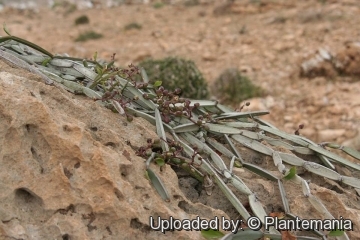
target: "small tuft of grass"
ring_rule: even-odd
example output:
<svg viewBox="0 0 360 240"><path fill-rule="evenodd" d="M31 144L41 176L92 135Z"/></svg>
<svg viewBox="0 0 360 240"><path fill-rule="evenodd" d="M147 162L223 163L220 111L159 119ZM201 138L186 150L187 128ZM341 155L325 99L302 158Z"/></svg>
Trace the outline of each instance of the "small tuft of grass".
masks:
<svg viewBox="0 0 360 240"><path fill-rule="evenodd" d="M77 42L82 42L90 40L98 39L103 37L103 35L99 33L92 31L88 31L86 32L81 34L74 40Z"/></svg>
<svg viewBox="0 0 360 240"><path fill-rule="evenodd" d="M86 24L88 24L90 22L88 16L84 15L82 15L78 17L75 19L75 25Z"/></svg>
<svg viewBox="0 0 360 240"><path fill-rule="evenodd" d="M165 6L165 4L161 2L156 2L152 5L155 9L159 9Z"/></svg>
<svg viewBox="0 0 360 240"><path fill-rule="evenodd" d="M123 28L127 31L128 30L135 29L139 30L142 29L142 25L138 23L134 22L128 24Z"/></svg>
<svg viewBox="0 0 360 240"><path fill-rule="evenodd" d="M195 6L196 6L200 4L199 0L187 0L184 2L184 6L188 7Z"/></svg>

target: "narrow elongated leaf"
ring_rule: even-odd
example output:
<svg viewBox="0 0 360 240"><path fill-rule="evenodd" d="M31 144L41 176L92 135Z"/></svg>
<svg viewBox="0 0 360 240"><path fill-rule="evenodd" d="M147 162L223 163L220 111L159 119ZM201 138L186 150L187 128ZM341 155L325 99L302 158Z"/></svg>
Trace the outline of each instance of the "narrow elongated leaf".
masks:
<svg viewBox="0 0 360 240"><path fill-rule="evenodd" d="M208 123L204 124L205 127L208 127L209 131L214 133L225 134L230 134L228 135L235 134L241 134L242 132L242 130L241 130L227 126L223 125Z"/></svg>
<svg viewBox="0 0 360 240"><path fill-rule="evenodd" d="M149 158L147 159L145 163L146 167L147 170L150 166L151 160L152 162L156 154L155 152L152 152Z"/></svg>
<svg viewBox="0 0 360 240"><path fill-rule="evenodd" d="M248 219L250 216L246 209L234 194L222 180L223 179L219 178L216 174L215 181L222 191L226 197L232 204L239 213L244 219ZM205 161L204 163L206 163Z"/></svg>
<svg viewBox="0 0 360 240"><path fill-rule="evenodd" d="M348 166L357 170L360 170L360 165L349 161L333 153L322 148L322 147L310 144L309 143L308 147L316 152L332 159L340 163Z"/></svg>
<svg viewBox="0 0 360 240"><path fill-rule="evenodd" d="M150 180L152 184L158 193L162 198L163 200L168 202L170 201L170 197L161 179L157 176L155 172L154 172L149 168L146 169L146 170Z"/></svg>
<svg viewBox="0 0 360 240"><path fill-rule="evenodd" d="M229 119L244 118L256 116L259 116L269 114L269 111L256 111L252 112L229 112L218 115L220 116L213 117L218 120L223 119Z"/></svg>
<svg viewBox="0 0 360 240"><path fill-rule="evenodd" d="M332 215L326 208L320 200L316 197L314 195L310 194L308 197L308 199L314 208L326 219L334 219L334 217Z"/></svg>
<svg viewBox="0 0 360 240"><path fill-rule="evenodd" d="M76 76L75 78L74 76L65 74L66 75L62 75L61 77L66 80L75 81L76 80Z"/></svg>
<svg viewBox="0 0 360 240"><path fill-rule="evenodd" d="M36 63L40 64L45 61L47 60L51 60L52 59L47 56L31 55L24 55L23 54L22 59L31 64Z"/></svg>
<svg viewBox="0 0 360 240"><path fill-rule="evenodd" d="M76 70L80 73L84 75L84 76L92 81L94 81L97 76L97 74L91 70L79 64L75 64L74 63L73 68Z"/></svg>
<svg viewBox="0 0 360 240"><path fill-rule="evenodd" d="M65 80L61 83L65 86L70 89L74 93L83 93L83 88L85 88L85 87L75 82L67 80Z"/></svg>
<svg viewBox="0 0 360 240"><path fill-rule="evenodd" d="M235 175L230 179L230 183L237 189L241 192L247 195L253 194L252 192L247 186L240 178Z"/></svg>
<svg viewBox="0 0 360 240"><path fill-rule="evenodd" d="M142 67L140 69L140 73L144 82L147 83L149 83L149 79L145 69Z"/></svg>
<svg viewBox="0 0 360 240"><path fill-rule="evenodd" d="M344 146L340 149L344 152L357 159L360 160L360 152L352 148L345 146Z"/></svg>
<svg viewBox="0 0 360 240"><path fill-rule="evenodd" d="M325 166L331 169L335 170L335 167L329 160L326 156L316 153L315 155L318 156L321 161L322 161Z"/></svg>
<svg viewBox="0 0 360 240"><path fill-rule="evenodd" d="M177 126L173 128L174 132L178 133L185 132L194 132L199 130L199 126L191 122L192 123L188 123Z"/></svg>
<svg viewBox="0 0 360 240"><path fill-rule="evenodd" d="M360 190L360 179L352 177L344 176L342 176L341 179L342 182L350 186L352 186L356 188L359 188Z"/></svg>
<svg viewBox="0 0 360 240"><path fill-rule="evenodd" d="M102 97L102 94L91 89L86 87L85 86L82 90L85 95L91 98L98 99Z"/></svg>
<svg viewBox="0 0 360 240"><path fill-rule="evenodd" d="M314 162L306 162L303 166L305 169L311 172L324 177L337 181L339 181L341 177L341 175L334 171L328 168Z"/></svg>
<svg viewBox="0 0 360 240"><path fill-rule="evenodd" d="M290 211L290 209L287 196L286 197L286 192L284 187L283 184L279 178L278 180L278 185L282 201L284 208L285 213L289 213Z"/></svg>
<svg viewBox="0 0 360 240"><path fill-rule="evenodd" d="M257 128L258 126L258 124L256 123L239 122L220 122L220 124L221 124L232 127L239 128Z"/></svg>
<svg viewBox="0 0 360 240"><path fill-rule="evenodd" d="M157 133L160 139L162 139L161 141L161 145L164 152L168 152L169 151L169 147L166 141L167 138L166 137L164 129L162 120L160 114L160 112L158 108L156 108L155 111L155 115L156 125Z"/></svg>
<svg viewBox="0 0 360 240"><path fill-rule="evenodd" d="M321 231L317 230L313 229L315 230L311 230L312 232L323 239L327 239L324 237L326 237L324 233ZM295 215L290 213L286 213L286 216L293 220L299 219L299 217ZM297 236L297 239L308 240L316 239L318 240L318 238L309 237Z"/></svg>
<svg viewBox="0 0 360 240"><path fill-rule="evenodd" d="M281 152L277 152L283 161L291 165L298 166L304 166L302 165L306 162L304 160L296 156L297 155Z"/></svg>
<svg viewBox="0 0 360 240"><path fill-rule="evenodd" d="M224 137L229 146L231 150L239 160L241 163L242 164L244 162L232 141L226 133L224 136Z"/></svg>
<svg viewBox="0 0 360 240"><path fill-rule="evenodd" d="M282 161L281 157L279 153L280 152L274 151L272 156L274 163L275 166L279 166L277 165L282 163Z"/></svg>
<svg viewBox="0 0 360 240"><path fill-rule="evenodd" d="M279 130L275 128L270 127L261 125L259 125L259 129L263 130L270 133L285 139L295 143L301 146L307 147L308 144L309 143L300 138L296 135L289 134Z"/></svg>
<svg viewBox="0 0 360 240"><path fill-rule="evenodd" d="M256 132L245 130L241 130L240 134L243 136L245 136L251 139L257 140L261 140L263 136L259 134Z"/></svg>
<svg viewBox="0 0 360 240"><path fill-rule="evenodd" d="M298 153L300 154L309 155L313 155L314 153L314 151L306 147L293 146L293 151Z"/></svg>
<svg viewBox="0 0 360 240"><path fill-rule="evenodd" d="M261 203L256 197L254 194L252 194L248 196L249 200L249 203L252 210L255 215L259 218L262 223L264 223L265 218L267 215Z"/></svg>
<svg viewBox="0 0 360 240"><path fill-rule="evenodd" d="M308 197L309 196L311 195L310 189L308 184L305 180L301 178L302 191L303 191L304 196Z"/></svg>
<svg viewBox="0 0 360 240"><path fill-rule="evenodd" d="M268 171L255 165L247 163L243 163L243 167L244 167L257 174L260 176L264 177L270 180L275 181L279 179L274 175Z"/></svg>
<svg viewBox="0 0 360 240"><path fill-rule="evenodd" d="M231 137L238 142L243 145L249 148L267 155L271 156L274 150L266 146L255 140L250 139L246 137L239 135L232 135Z"/></svg>
<svg viewBox="0 0 360 240"><path fill-rule="evenodd" d="M200 106L201 107L212 107L217 105L217 101L205 100L191 100L190 105L188 106L193 107L197 102ZM176 103L175 106L178 107L183 106L183 107L185 106L184 103Z"/></svg>
<svg viewBox="0 0 360 240"><path fill-rule="evenodd" d="M39 46L24 39L13 36L3 36L5 37L0 37L0 43L9 40L13 40L17 42L21 43L27 46L31 47L36 50L49 56L52 58L53 58L53 55L49 52Z"/></svg>
<svg viewBox="0 0 360 240"><path fill-rule="evenodd" d="M235 156L234 153L233 153L222 144L216 141L215 139L211 138L207 138L206 141L209 145L216 149L217 151L226 156L229 158L233 158L231 157Z"/></svg>
<svg viewBox="0 0 360 240"><path fill-rule="evenodd" d="M68 67L73 67L74 63L73 65L73 62L68 61L64 59L52 59L49 63L54 66L61 67L70 68Z"/></svg>

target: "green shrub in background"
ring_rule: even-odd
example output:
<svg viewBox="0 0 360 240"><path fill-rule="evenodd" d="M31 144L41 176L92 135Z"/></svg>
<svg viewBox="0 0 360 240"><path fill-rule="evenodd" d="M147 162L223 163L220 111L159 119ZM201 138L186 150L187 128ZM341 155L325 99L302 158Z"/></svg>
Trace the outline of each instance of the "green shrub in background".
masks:
<svg viewBox="0 0 360 240"><path fill-rule="evenodd" d="M83 15L79 16L79 17L75 19L75 25L86 24L88 24L90 22L88 17L86 15Z"/></svg>
<svg viewBox="0 0 360 240"><path fill-rule="evenodd" d="M142 25L138 23L134 22L128 24L123 28L126 30L136 29L138 30L142 29Z"/></svg>
<svg viewBox="0 0 360 240"><path fill-rule="evenodd" d="M257 97L264 95L264 91L259 87L253 84L246 76L242 75L238 69L234 68L230 68L223 71L220 75L215 81L211 88L212 94L218 98L221 102L225 104L236 105L245 100L250 98Z"/></svg>
<svg viewBox="0 0 360 240"><path fill-rule="evenodd" d="M158 80L162 80L162 85L167 89L171 89L182 88L182 97L196 99L205 99L209 97L209 93L206 82L201 73L198 69L193 61L183 59L175 57L168 57L160 60L148 59L143 61L139 63L139 67L144 67L151 83L153 83Z"/></svg>
<svg viewBox="0 0 360 240"><path fill-rule="evenodd" d="M103 37L103 35L99 33L95 32L91 30L92 31L88 31L80 34L75 40L77 42L82 42L90 40L98 39Z"/></svg>

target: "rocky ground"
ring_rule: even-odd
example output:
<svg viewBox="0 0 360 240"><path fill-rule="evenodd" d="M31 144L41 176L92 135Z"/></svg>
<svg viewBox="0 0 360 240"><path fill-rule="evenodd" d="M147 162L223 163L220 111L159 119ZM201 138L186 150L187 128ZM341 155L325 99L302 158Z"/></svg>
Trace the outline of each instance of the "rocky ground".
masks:
<svg viewBox="0 0 360 240"><path fill-rule="evenodd" d="M51 9L22 10L5 7L0 13L0 22L5 22L11 34L31 41L54 53L67 53L72 56L91 58L96 50L101 58L108 59L115 53L117 64L121 66L138 62L148 57L159 58L170 56L180 56L195 61L211 86L225 68L237 67L255 83L266 90L265 98L251 99L248 110L269 109L271 114L263 118L284 131L294 132L299 124L306 124L299 133L317 142L334 141L360 149L360 107L359 86L360 52L358 44L360 31L360 5L356 0L300 1L279 1L236 1L231 6L219 1L192 6L176 5L165 5L158 9L151 5L122 5L118 7L71 10L68 6L61 6ZM27 105L15 101L11 95L6 95L7 102L2 105L3 127L4 139L13 136L7 146L9 153L19 151L19 158L4 159L11 174L3 173L2 177L8 181L1 194L2 200L15 203L0 209L3 221L0 225L9 235L21 238L23 234L34 232L66 239L68 233L76 239L97 239L99 235L111 239L121 233L122 227L131 229L124 238L130 239L134 236L140 237L150 233L152 239L160 239L160 235L148 230L148 215L172 216L190 218L199 215L210 218L217 214L225 214L207 206L226 205L207 198L191 199L191 192L195 189L188 180L181 184L186 191L186 196L178 189L176 175L171 171L162 173L164 178L169 178L169 187L174 201L163 209L160 197L152 197L156 194L145 180L136 179L133 174L141 175L141 159L128 159L129 152L133 156L133 150L124 144L125 139L141 143L145 135L151 136L153 127L137 119L134 126L124 127L104 111L111 124L118 124L118 130L105 129L92 134L91 124L103 125L101 119L80 114L86 108L103 111L90 103L60 92L10 76L16 85L2 83L2 95L10 89L16 92L19 99L26 92L23 102L34 101L31 109L47 119L47 124L40 118L32 118L33 111L20 117L14 112L7 112L6 104L26 110ZM323 183L321 179L315 179L313 189L324 202L337 202L329 208L357 221L358 197L332 182ZM276 205L271 198L274 194L271 184L251 174L242 173L247 183L258 192L262 192L260 198L270 206ZM295 214L306 213L306 217L318 218L307 205L298 200L301 193L295 190L288 195L294 200L291 207ZM75 42L76 37L90 29L103 35L101 39L82 42ZM19 159L18 166L29 164L21 161L29 155L41 163L30 164L30 169L14 168L10 162ZM1 64L1 71L23 76L31 79L35 77ZM113 163L107 162L106 158L119 159L121 178L111 168ZM90 24L74 25L75 18L85 14L90 18ZM197 233L178 232L176 237L199 239ZM123 219L117 209L124 204L130 208ZM55 181L45 189L37 186L39 181ZM142 28L126 30L126 25L136 22ZM56 145L64 139L74 139L68 143L57 150ZM34 150L21 152L22 146L15 144L23 138L23 145ZM39 226L42 221L47 223L41 231L32 229L31 224ZM34 134L47 135L39 142L31 140ZM12 214L23 207L24 212L18 220ZM111 225L103 220L104 216L119 221ZM21 86L33 89L36 101ZM25 184L14 176L24 171L23 181L30 181ZM87 160L93 155L98 157L94 166ZM19 118L17 126L10 125L11 118ZM102 143L90 148L90 140ZM50 115L41 115L41 109L47 109ZM126 188L136 198L135 203L127 193ZM56 101L65 106L56 110ZM232 218L231 209L222 208ZM109 196L107 200L96 198L100 195ZM90 154L76 148L89 148ZM48 145L52 147L51 154L45 150ZM58 162L61 158L69 159L66 163ZM52 188L65 189L60 194ZM108 148L112 148L111 157L107 156ZM351 239L359 239L359 235L353 234ZM70 156L63 156L63 152L69 151ZM24 126L33 120L34 125ZM86 229L76 231L76 226ZM56 138L60 128L62 135ZM150 198L148 205L142 203ZM33 126L44 126L40 130ZM109 138L114 144L107 144ZM329 186L337 191L327 190ZM31 221L27 226L23 221ZM96 225L99 230L91 230ZM61 205L57 200L60 196Z"/></svg>

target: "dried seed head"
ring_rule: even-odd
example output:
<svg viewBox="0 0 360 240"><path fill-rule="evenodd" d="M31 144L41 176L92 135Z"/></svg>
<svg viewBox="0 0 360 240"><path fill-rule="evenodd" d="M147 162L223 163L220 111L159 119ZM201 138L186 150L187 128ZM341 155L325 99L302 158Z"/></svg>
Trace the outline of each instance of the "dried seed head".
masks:
<svg viewBox="0 0 360 240"><path fill-rule="evenodd" d="M174 94L178 95L183 91L179 88L177 88L174 90Z"/></svg>
<svg viewBox="0 0 360 240"><path fill-rule="evenodd" d="M159 99L155 102L157 102L157 104L162 105L164 101L162 100L164 99Z"/></svg>
<svg viewBox="0 0 360 240"><path fill-rule="evenodd" d="M157 89L155 92L157 96L161 96L162 95L162 91L159 90L161 89Z"/></svg>

